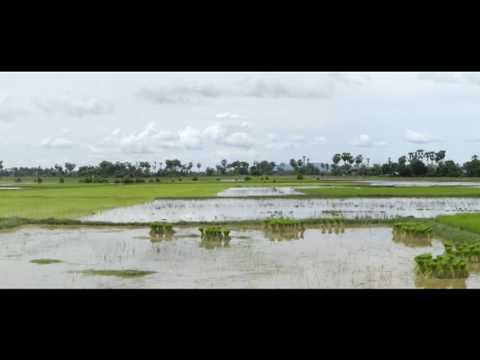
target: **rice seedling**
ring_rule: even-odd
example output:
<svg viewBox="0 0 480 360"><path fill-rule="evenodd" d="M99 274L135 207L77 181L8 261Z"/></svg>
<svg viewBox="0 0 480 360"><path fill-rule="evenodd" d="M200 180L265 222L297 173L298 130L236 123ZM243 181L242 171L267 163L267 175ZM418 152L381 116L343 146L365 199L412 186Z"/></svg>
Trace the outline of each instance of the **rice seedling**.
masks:
<svg viewBox="0 0 480 360"><path fill-rule="evenodd" d="M210 226L208 227L200 227L199 230L201 234L201 238L200 247L209 249L213 249L219 247L228 247L231 239L230 236L230 230L226 228L219 226Z"/></svg>
<svg viewBox="0 0 480 360"><path fill-rule="evenodd" d="M480 243L462 244L463 243L455 244L445 240L444 245L446 254L452 255L463 259L469 263L480 263Z"/></svg>
<svg viewBox="0 0 480 360"><path fill-rule="evenodd" d="M432 233L432 228L430 225L422 223L414 222L404 222L400 223L393 224L393 228L394 232L401 233L406 235L425 236L430 236Z"/></svg>
<svg viewBox="0 0 480 360"><path fill-rule="evenodd" d="M209 239L214 240L229 240L230 238L229 233L230 235L230 230L226 228L219 226L210 226L205 228L201 227L199 229L202 238L209 240Z"/></svg>
<svg viewBox="0 0 480 360"><path fill-rule="evenodd" d="M172 239L175 232L173 228L173 225L166 223L155 222L150 224L150 234L151 240L155 241L156 240L167 240Z"/></svg>
<svg viewBox="0 0 480 360"><path fill-rule="evenodd" d="M467 278L469 274L467 267L467 262L462 258L451 254L445 253L434 258L431 253L416 256L415 259L417 273L426 277L444 279Z"/></svg>

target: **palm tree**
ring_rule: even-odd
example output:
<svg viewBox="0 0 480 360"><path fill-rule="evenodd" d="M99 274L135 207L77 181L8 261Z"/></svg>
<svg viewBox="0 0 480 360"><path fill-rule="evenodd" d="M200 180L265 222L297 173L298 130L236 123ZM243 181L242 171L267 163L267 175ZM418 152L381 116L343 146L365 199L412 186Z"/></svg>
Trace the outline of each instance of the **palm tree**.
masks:
<svg viewBox="0 0 480 360"><path fill-rule="evenodd" d="M355 159L355 163L358 168L360 165L363 161L363 155L360 154L356 156Z"/></svg>
<svg viewBox="0 0 480 360"><path fill-rule="evenodd" d="M333 162L336 167L342 159L342 158L341 154L337 153L336 155L335 153L332 159Z"/></svg>
<svg viewBox="0 0 480 360"><path fill-rule="evenodd" d="M198 172L200 172L201 166L202 166L200 162L199 161L196 165L198 170Z"/></svg>

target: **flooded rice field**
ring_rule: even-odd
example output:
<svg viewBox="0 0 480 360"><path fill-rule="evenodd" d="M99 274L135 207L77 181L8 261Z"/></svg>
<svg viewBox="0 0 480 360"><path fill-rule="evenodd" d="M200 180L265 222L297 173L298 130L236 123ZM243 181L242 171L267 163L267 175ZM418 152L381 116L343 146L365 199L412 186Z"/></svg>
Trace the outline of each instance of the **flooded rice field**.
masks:
<svg viewBox="0 0 480 360"><path fill-rule="evenodd" d="M218 197L244 197L267 196L276 196L299 195L305 195L302 193L297 191L292 187L240 187L236 188L229 188L217 194Z"/></svg>
<svg viewBox="0 0 480 360"><path fill-rule="evenodd" d="M480 277L472 275L465 280L455 281L424 280L417 277L414 270L414 257L425 252L440 254L444 251L442 243L435 239L421 243L404 242L394 238L390 227L346 228L336 233L314 228L305 230L303 237L295 240L274 240L262 229L233 230L228 244L205 243L200 237L198 229L193 227L175 228L176 232L171 240L151 241L148 228L52 228L31 226L8 232L0 232L0 288L404 288L427 287L480 287Z"/></svg>
<svg viewBox="0 0 480 360"><path fill-rule="evenodd" d="M351 219L383 219L401 217L408 217L425 218L458 213L475 212L480 211L480 198L359 198L337 199L248 199L220 199L188 200L157 200L150 203L121 208L117 208L82 218L85 221L102 221L116 223L163 221L174 222L188 221L201 222L234 221L266 219L271 217L282 216L299 219L320 218L328 218L341 216Z"/></svg>
<svg viewBox="0 0 480 360"><path fill-rule="evenodd" d="M443 186L454 186L476 188L480 188L480 182L460 181L423 181L399 180L395 181L381 180L371 181L367 180L365 181L357 181L360 183L366 183L370 186L376 186L385 187L383 186L392 187L420 187Z"/></svg>

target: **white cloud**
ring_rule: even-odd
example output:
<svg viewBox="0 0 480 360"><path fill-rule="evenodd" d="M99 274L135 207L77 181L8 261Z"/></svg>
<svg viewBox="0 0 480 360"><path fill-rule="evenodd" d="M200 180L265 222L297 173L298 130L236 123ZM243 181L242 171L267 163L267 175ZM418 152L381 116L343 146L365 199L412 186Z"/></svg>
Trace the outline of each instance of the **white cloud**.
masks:
<svg viewBox="0 0 480 360"><path fill-rule="evenodd" d="M46 137L48 138L44 138L41 142L40 145L46 148L55 149L63 149L70 148L73 146L73 142L71 140L61 137Z"/></svg>
<svg viewBox="0 0 480 360"><path fill-rule="evenodd" d="M353 145L360 147L371 147L382 146L386 145L386 142L382 141L373 141L369 135L365 134L361 134L358 138L353 141Z"/></svg>
<svg viewBox="0 0 480 360"><path fill-rule="evenodd" d="M255 143L251 136L248 123L244 122L240 124L229 124L217 122L209 126L202 130L189 126L177 131L158 131L154 122L149 122L142 131L125 134L120 129L116 129L108 135L98 144L89 146L92 152L118 151L126 153L139 154L152 154L166 149L189 150L193 150L200 149L205 146L217 146L247 149L251 148Z"/></svg>
<svg viewBox="0 0 480 360"><path fill-rule="evenodd" d="M175 83L169 83L154 87L145 87L136 92L138 96L156 104L189 103L195 103L208 98L236 97L282 99L321 99L330 98L333 94L337 83L345 85L362 85L369 79L365 74L335 73L319 73L301 78L294 74L284 74L280 77L269 74L259 74L244 78L227 86L217 82L195 82L179 81ZM217 114L216 118L238 118L238 114L225 113Z"/></svg>
<svg viewBox="0 0 480 360"><path fill-rule="evenodd" d="M57 113L77 117L82 117L90 115L98 115L109 114L113 111L113 107L111 104L94 97L74 98L63 96L62 97L41 99L38 98L34 99L34 104L43 111L49 114L53 114Z"/></svg>
<svg viewBox="0 0 480 360"><path fill-rule="evenodd" d="M216 118L229 118L231 119L240 118L241 116L237 114L228 112L224 112L226 113L222 113L216 114Z"/></svg>
<svg viewBox="0 0 480 360"><path fill-rule="evenodd" d="M405 140L408 142L416 144L426 144L431 143L436 141L436 139L429 135L418 132L408 129L407 129L405 133Z"/></svg>
<svg viewBox="0 0 480 360"><path fill-rule="evenodd" d="M187 126L182 130L178 132L179 143L183 146L188 149L197 149L201 148L202 144L202 138L201 133L200 131L189 126Z"/></svg>

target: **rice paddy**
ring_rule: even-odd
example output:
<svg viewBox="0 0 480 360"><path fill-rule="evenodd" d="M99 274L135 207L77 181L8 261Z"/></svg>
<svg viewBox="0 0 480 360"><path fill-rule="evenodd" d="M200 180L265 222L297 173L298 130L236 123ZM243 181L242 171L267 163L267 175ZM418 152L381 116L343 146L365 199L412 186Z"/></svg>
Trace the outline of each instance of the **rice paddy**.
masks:
<svg viewBox="0 0 480 360"><path fill-rule="evenodd" d="M318 180L306 177L302 180L276 178L241 182L236 179L166 181L129 184L101 183L75 183L69 178L64 182L18 183L19 191L4 186L0 196L0 274L0 287L75 287L122 288L126 287L187 288L261 287L272 288L437 288L480 288L480 190L474 182L467 185L454 183L434 184L384 184L349 181Z"/></svg>

